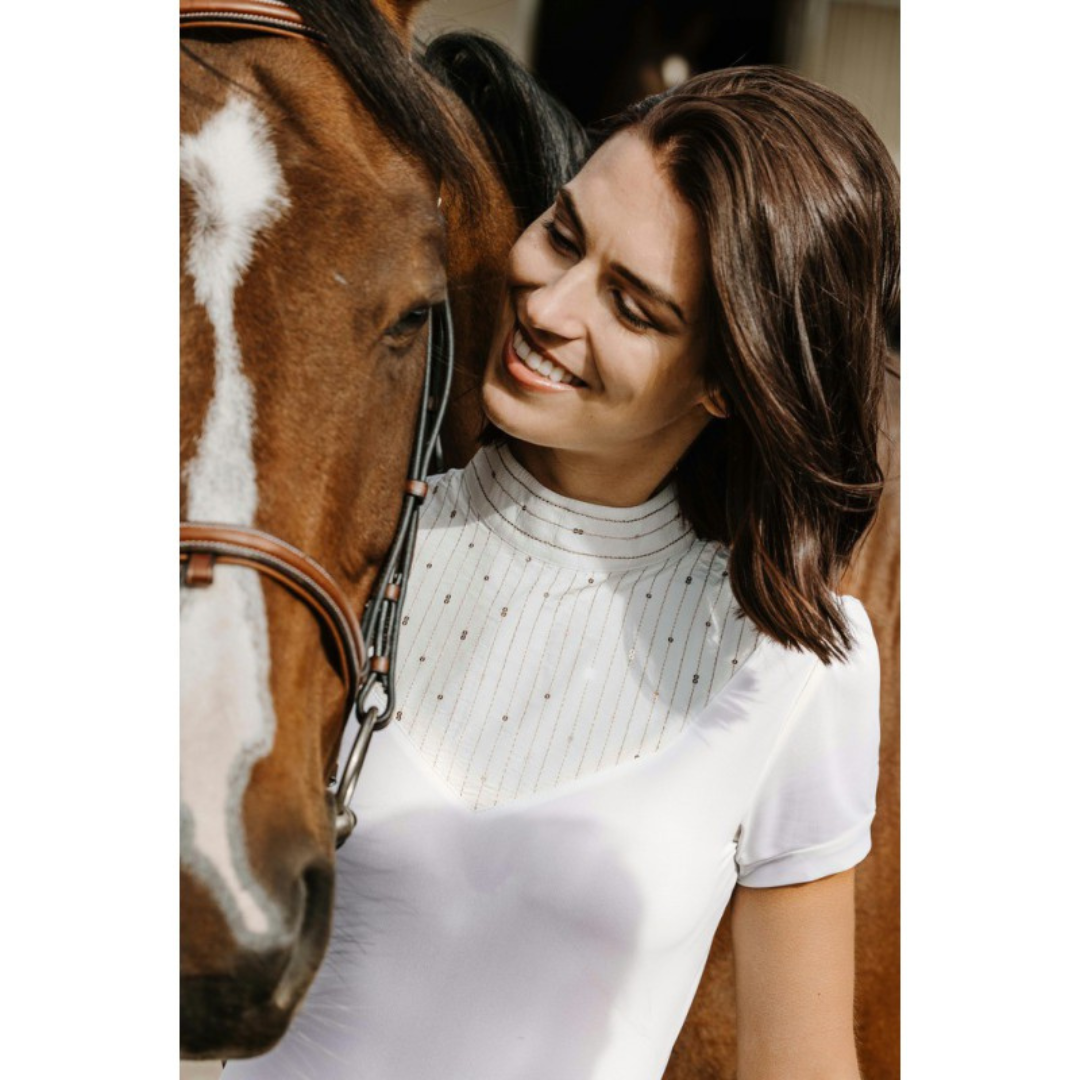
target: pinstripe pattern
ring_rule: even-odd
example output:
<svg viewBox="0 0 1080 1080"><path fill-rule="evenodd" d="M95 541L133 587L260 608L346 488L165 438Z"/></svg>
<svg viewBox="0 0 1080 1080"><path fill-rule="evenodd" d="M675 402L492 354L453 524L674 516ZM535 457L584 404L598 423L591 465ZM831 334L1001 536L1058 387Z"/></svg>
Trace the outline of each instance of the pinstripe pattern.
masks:
<svg viewBox="0 0 1080 1080"><path fill-rule="evenodd" d="M568 500L542 487L503 449L483 449L468 467L437 479L422 516L413 578L403 615L401 685L397 721L442 782L471 809L481 811L520 796L551 791L568 782L660 750L674 740L749 653L757 639L739 613L727 582L725 552L716 544L697 540L681 518L670 486L637 508L611 508Z"/></svg>

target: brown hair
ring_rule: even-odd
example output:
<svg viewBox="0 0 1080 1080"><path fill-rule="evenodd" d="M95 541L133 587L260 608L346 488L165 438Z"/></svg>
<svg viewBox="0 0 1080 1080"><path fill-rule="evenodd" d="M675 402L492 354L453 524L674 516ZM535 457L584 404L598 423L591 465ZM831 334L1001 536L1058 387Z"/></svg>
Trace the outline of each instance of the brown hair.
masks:
<svg viewBox="0 0 1080 1080"><path fill-rule="evenodd" d="M840 96L788 70L751 65L702 75L639 103L601 125L600 142L630 128L651 146L675 189L692 209L706 245L707 386L725 405L728 417L711 421L677 465L674 478L682 513L700 536L729 546L729 579L741 609L761 631L786 646L810 650L827 663L845 656L852 639L834 590L859 541L873 521L884 482L877 451L889 327L899 306L899 179L888 152L865 118ZM489 424L482 441L498 441L500 433Z"/></svg>
<svg viewBox="0 0 1080 1080"><path fill-rule="evenodd" d="M733 591L743 611L762 631L785 645L812 650L824 661L843 657L852 642L834 590L877 509L884 481L877 451L889 327L899 304L899 180L888 152L865 118L840 96L792 72L772 67L742 67L699 76L664 94L645 100L604 125L604 137L632 127L656 151L661 167L696 216L707 246L708 386L723 397L729 416L711 423L681 459L674 477L682 511L699 535L730 546L729 571Z"/></svg>

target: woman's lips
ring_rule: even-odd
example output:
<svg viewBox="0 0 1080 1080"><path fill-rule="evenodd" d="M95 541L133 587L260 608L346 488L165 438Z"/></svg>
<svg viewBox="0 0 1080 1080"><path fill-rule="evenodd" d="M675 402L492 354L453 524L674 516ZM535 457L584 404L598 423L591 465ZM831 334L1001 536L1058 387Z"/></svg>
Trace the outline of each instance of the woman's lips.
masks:
<svg viewBox="0 0 1080 1080"><path fill-rule="evenodd" d="M515 348L515 338L522 333L516 321L511 328L504 344L503 353L504 366L514 380L528 389L549 392L564 392L585 386L578 380L571 382L554 382L539 371L534 371L519 357ZM524 339L526 346L533 351L528 339Z"/></svg>

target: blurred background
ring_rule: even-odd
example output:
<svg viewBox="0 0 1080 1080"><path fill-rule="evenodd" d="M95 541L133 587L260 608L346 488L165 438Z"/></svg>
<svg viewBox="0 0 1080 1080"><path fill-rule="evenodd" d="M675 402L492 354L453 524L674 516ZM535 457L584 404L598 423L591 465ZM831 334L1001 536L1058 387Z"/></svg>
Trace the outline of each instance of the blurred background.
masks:
<svg viewBox="0 0 1080 1080"><path fill-rule="evenodd" d="M900 167L900 0L456 0L429 0L419 14L418 37L425 39L450 29L471 28L489 34L511 49L582 122L591 123L644 96L674 85L697 73L745 63L776 63L786 65L837 91L858 107L872 123Z"/></svg>

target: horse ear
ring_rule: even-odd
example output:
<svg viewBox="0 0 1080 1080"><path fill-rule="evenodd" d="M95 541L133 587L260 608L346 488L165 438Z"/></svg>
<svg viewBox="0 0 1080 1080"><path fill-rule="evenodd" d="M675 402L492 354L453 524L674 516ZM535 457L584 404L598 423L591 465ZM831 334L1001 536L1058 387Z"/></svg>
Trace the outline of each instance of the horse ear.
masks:
<svg viewBox="0 0 1080 1080"><path fill-rule="evenodd" d="M402 39L407 47L411 47L415 12L425 0L373 0L373 5L387 20Z"/></svg>

